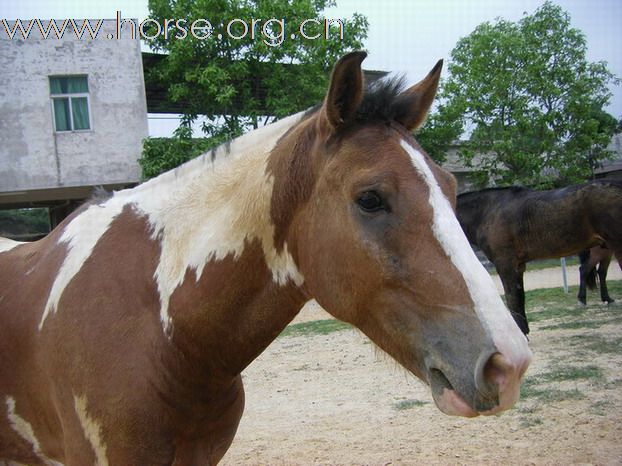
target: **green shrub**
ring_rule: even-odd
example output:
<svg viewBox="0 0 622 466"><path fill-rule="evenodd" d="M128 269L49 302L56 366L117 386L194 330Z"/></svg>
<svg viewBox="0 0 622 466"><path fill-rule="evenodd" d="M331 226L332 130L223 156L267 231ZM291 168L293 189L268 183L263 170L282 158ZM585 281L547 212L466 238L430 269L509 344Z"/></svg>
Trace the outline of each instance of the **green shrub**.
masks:
<svg viewBox="0 0 622 466"><path fill-rule="evenodd" d="M198 138L175 137L171 138L150 138L143 140L143 149L139 162L142 172L142 178L145 180L155 177L162 173L172 169L192 159L216 146L222 141L217 138Z"/></svg>

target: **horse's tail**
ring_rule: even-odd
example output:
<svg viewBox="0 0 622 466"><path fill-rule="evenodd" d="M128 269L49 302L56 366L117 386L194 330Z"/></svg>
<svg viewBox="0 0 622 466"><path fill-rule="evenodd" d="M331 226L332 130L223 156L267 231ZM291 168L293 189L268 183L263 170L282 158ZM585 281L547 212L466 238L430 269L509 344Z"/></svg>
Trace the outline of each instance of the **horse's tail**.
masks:
<svg viewBox="0 0 622 466"><path fill-rule="evenodd" d="M595 266L590 269L585 276L585 280L587 287L591 290L595 290L597 285L596 281L597 275ZM579 253L580 263L582 267L586 267L589 261L590 255L590 251L591 250L587 249Z"/></svg>

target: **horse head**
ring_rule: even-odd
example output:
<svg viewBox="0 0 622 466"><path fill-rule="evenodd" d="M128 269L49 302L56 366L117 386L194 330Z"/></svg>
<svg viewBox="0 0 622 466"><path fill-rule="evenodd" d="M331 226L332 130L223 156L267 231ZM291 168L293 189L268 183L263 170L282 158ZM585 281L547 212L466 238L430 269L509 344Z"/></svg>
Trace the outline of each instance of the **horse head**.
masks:
<svg viewBox="0 0 622 466"><path fill-rule="evenodd" d="M526 341L504 305L488 273L477 260L455 216L456 183L453 176L430 160L411 133L423 123L436 93L443 61L439 62L422 81L403 91L395 80L386 82L365 89L361 65L366 53L356 52L344 56L335 66L324 103L284 134L273 150L268 167L275 179L271 208L276 248L287 246L304 278L303 291L337 318L353 324L405 368L430 385L436 405L447 414L469 416L492 414L511 407L518 398L520 381L532 357Z"/></svg>

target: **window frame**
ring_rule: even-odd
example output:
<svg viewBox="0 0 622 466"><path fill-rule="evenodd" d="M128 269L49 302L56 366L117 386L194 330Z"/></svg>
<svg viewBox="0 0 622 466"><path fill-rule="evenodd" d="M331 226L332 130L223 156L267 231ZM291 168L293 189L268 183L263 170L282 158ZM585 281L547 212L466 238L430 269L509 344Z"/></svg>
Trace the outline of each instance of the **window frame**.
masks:
<svg viewBox="0 0 622 466"><path fill-rule="evenodd" d="M92 116L90 102L90 91L88 75L84 74L64 74L62 75L48 75L48 81L53 123L55 133L72 133L89 132L93 131ZM87 87L89 89L87 92L67 93L53 93L51 86L52 79L57 78L77 78L82 77L86 79ZM72 98L86 98L87 106L89 128L85 129L75 129L73 114ZM69 119L71 129L64 130L64 129L59 130L57 127L56 113L54 106L54 99L67 99L69 104Z"/></svg>

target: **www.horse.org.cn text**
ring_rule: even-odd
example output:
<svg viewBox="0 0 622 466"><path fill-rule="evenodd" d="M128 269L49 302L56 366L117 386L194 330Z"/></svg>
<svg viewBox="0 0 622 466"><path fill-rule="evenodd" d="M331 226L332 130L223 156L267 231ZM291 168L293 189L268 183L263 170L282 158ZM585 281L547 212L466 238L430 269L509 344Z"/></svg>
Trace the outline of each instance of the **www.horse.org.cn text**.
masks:
<svg viewBox="0 0 622 466"><path fill-rule="evenodd" d="M58 20L54 19L48 20L35 19L10 21L0 18L0 25L10 40L31 38L57 40L73 34L78 39L91 40L103 38L108 39L140 39L153 40L157 38L180 40L190 37L199 40L260 40L269 46L280 46L286 39L297 40L343 40L345 25L342 19L315 18L296 21L290 21L285 18L260 19L256 18L248 19L235 18L221 24L216 25L206 18L201 18L190 21L186 19L165 19L161 21L151 18L140 21L128 18L122 18L121 11L116 11L114 32L101 30L105 20L80 20L70 19Z"/></svg>

